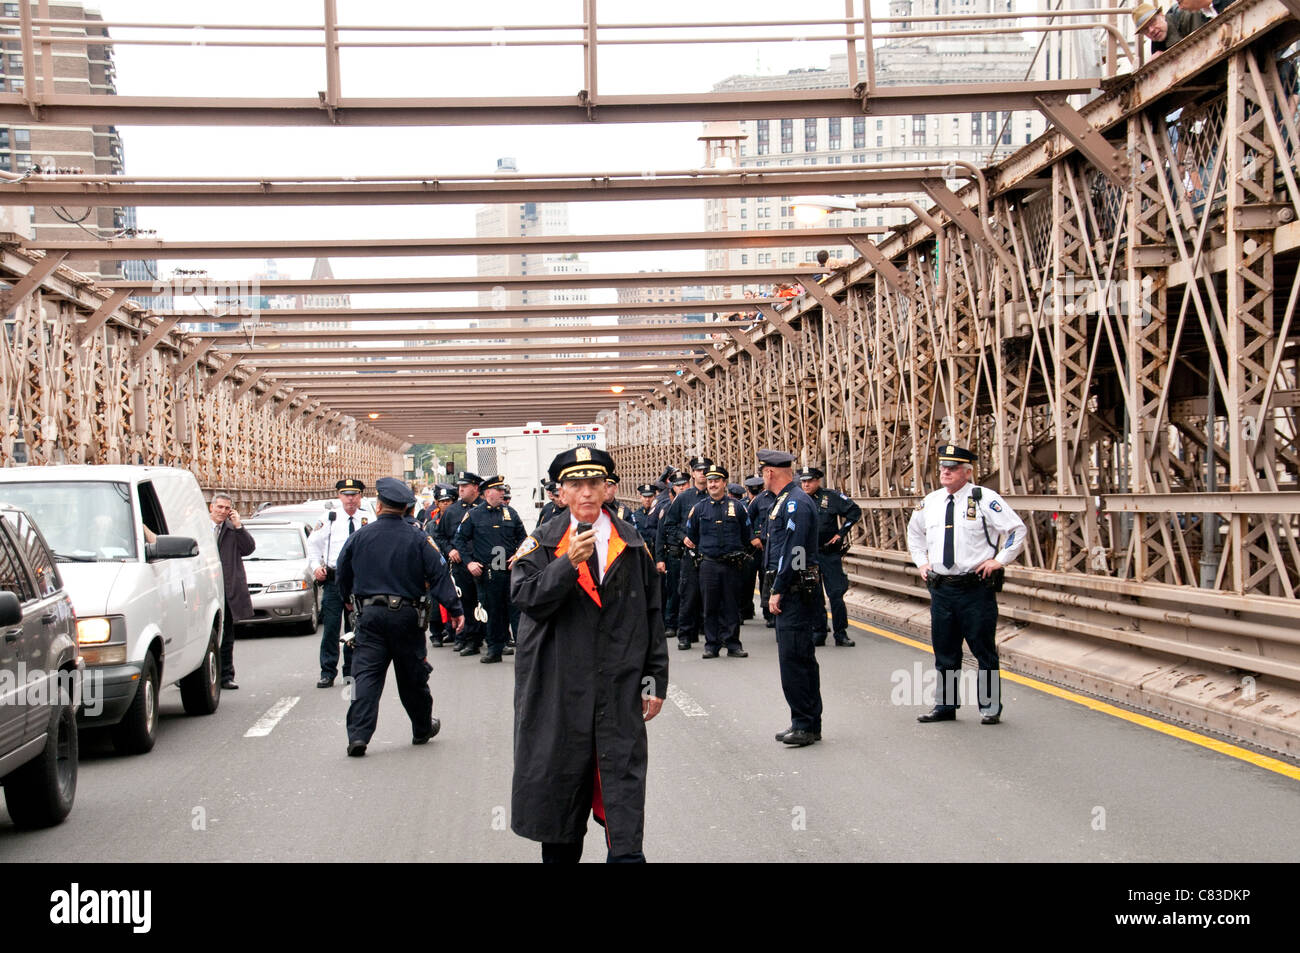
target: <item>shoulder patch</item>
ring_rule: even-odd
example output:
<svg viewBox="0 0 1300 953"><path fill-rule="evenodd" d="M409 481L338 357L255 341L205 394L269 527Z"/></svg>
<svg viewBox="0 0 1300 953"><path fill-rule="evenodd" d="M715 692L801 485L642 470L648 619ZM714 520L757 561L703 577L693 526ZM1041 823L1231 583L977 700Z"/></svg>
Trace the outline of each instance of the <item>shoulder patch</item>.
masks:
<svg viewBox="0 0 1300 953"><path fill-rule="evenodd" d="M537 539L530 534L520 545L510 560L513 561L519 559L533 551L540 545Z"/></svg>
<svg viewBox="0 0 1300 953"><path fill-rule="evenodd" d="M989 508L995 512L1001 512L1001 506L999 502L995 500L989 502Z"/></svg>
<svg viewBox="0 0 1300 953"><path fill-rule="evenodd" d="M790 500L787 504L787 512L791 513L795 513L797 509L797 504L795 500Z"/></svg>

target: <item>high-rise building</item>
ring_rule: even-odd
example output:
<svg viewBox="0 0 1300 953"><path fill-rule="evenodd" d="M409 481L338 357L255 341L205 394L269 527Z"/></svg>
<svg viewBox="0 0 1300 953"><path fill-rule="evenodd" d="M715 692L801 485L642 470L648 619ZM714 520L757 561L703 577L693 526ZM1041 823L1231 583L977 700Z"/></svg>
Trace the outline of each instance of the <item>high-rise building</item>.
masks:
<svg viewBox="0 0 1300 953"><path fill-rule="evenodd" d="M826 166L960 160L985 165L1001 159L1030 142L1045 129L1045 121L1038 112L984 111L950 115L928 114L887 117L864 116L798 119L774 117L754 120L705 123L705 137L739 140L738 165L745 168ZM898 37L875 46L875 80L879 86L1023 81L1028 78L1036 47L1020 33L951 37L907 37L908 32L931 31L934 24L891 24ZM705 200L706 230L798 230L793 198L787 195ZM841 88L849 86L846 54L831 55L826 68L802 68L780 75L736 75L715 85L715 91ZM709 250L706 263L710 271L812 264L820 246L800 244L793 234L789 248ZM1011 0L891 0L891 17L996 13L1011 10ZM869 208L830 213L817 227L889 227L911 219L908 209ZM857 254L848 244L826 248L832 259L852 259ZM973 22L974 27L1006 26L1009 21ZM865 57L859 54L859 77L866 70ZM760 293L770 289L754 285L744 290ZM931 204L926 196L912 196L924 206ZM855 195L845 199L870 200L875 196Z"/></svg>
<svg viewBox="0 0 1300 953"><path fill-rule="evenodd" d="M88 174L122 174L124 154L116 128L111 126L54 126L42 124L32 127L0 127L0 169L21 173L33 167L79 169ZM30 213L33 240L107 239L124 234L133 224L133 217L123 208L54 208L36 206ZM111 45L88 43L84 45L56 45L53 52L55 81L60 94L115 95L115 71ZM59 26L59 35L73 37L108 37L102 15L78 2L50 2L47 16L56 20L81 22L84 27ZM0 87L9 92L21 92L27 76L40 75L44 68L37 51L35 64L25 64L17 43L10 40L0 58ZM121 276L125 272L119 262L106 260L92 266L79 266L91 276ZM4 17L17 18L20 14L20 3L8 2L0 4ZM17 27L7 27L1 32L18 35ZM38 5L31 2L34 16Z"/></svg>

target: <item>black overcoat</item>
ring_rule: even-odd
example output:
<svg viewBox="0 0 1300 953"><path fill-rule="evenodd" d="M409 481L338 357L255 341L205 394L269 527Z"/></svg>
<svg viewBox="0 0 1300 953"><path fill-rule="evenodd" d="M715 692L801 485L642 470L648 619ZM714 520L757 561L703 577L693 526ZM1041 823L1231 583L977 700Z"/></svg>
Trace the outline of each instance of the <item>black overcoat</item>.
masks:
<svg viewBox="0 0 1300 953"><path fill-rule="evenodd" d="M250 532L242 526L238 530L227 520L222 523L216 537L224 578L225 597L230 606L233 619L239 621L250 619L254 614L242 559L256 550L256 544Z"/></svg>
<svg viewBox="0 0 1300 953"><path fill-rule="evenodd" d="M580 843L592 804L593 754L598 761L611 852L616 855L641 852L648 757L646 727L642 714L643 689L661 699L667 695L668 658L660 607L660 580L652 557L632 524L611 516L625 548L608 567L599 591L601 606L579 587L578 572L566 556L554 554L569 528L568 520L555 519L543 524L521 545L512 568L511 595L520 612L515 661L514 775L512 789L512 829L521 836L546 843Z"/></svg>

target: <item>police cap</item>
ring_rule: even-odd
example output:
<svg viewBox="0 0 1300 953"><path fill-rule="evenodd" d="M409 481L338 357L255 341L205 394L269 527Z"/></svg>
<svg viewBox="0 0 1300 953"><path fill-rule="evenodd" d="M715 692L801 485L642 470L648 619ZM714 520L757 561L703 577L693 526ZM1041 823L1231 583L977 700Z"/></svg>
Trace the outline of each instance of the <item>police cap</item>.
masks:
<svg viewBox="0 0 1300 953"><path fill-rule="evenodd" d="M769 449L763 449L758 451L758 463L760 467L769 466L784 468L791 467L794 461L794 455L786 452Z"/></svg>
<svg viewBox="0 0 1300 953"><path fill-rule="evenodd" d="M711 464L706 470L706 479L718 479L729 480L729 475L727 469L721 465Z"/></svg>
<svg viewBox="0 0 1300 953"><path fill-rule="evenodd" d="M434 490L434 501L453 500L456 495L454 487L444 484L437 484Z"/></svg>
<svg viewBox="0 0 1300 953"><path fill-rule="evenodd" d="M672 485L677 486L685 485L690 482L690 478L688 474L680 470L676 470L671 478Z"/></svg>
<svg viewBox="0 0 1300 953"><path fill-rule="evenodd" d="M955 466L975 463L977 459L976 455L970 450L951 444L939 445L938 452L940 466Z"/></svg>
<svg viewBox="0 0 1300 953"><path fill-rule="evenodd" d="M455 480L457 486L472 484L477 486L481 484L482 478L470 471L460 471L457 475Z"/></svg>
<svg viewBox="0 0 1300 953"><path fill-rule="evenodd" d="M404 508L411 505L415 502L415 498L409 486L402 480L392 477L384 477L376 481L376 493L380 501L389 506Z"/></svg>
<svg viewBox="0 0 1300 953"><path fill-rule="evenodd" d="M655 484L643 484L638 487L638 491L641 496L655 496L659 491L657 489Z"/></svg>
<svg viewBox="0 0 1300 953"><path fill-rule="evenodd" d="M739 498L743 497L744 493L744 487L738 483L729 483L727 489L728 489L728 493L734 497Z"/></svg>
<svg viewBox="0 0 1300 953"><path fill-rule="evenodd" d="M822 479L824 475L823 471L816 467L806 466L799 471L798 478L802 481Z"/></svg>
<svg viewBox="0 0 1300 953"><path fill-rule="evenodd" d="M498 488L507 491L509 489L505 482L505 475L494 475L481 480L479 485L481 490L486 490L492 488Z"/></svg>
<svg viewBox="0 0 1300 953"><path fill-rule="evenodd" d="M359 493L365 490L365 483L359 480L350 478L341 479L336 482L336 491L343 492L354 492Z"/></svg>
<svg viewBox="0 0 1300 953"><path fill-rule="evenodd" d="M657 482L664 484L671 480L676 468L670 465L665 467L661 474L659 476Z"/></svg>
<svg viewBox="0 0 1300 953"><path fill-rule="evenodd" d="M707 470L713 466L713 461L709 458L703 457L692 458L689 463L689 467L692 472L700 470Z"/></svg>
<svg viewBox="0 0 1300 953"><path fill-rule="evenodd" d="M620 478L618 474L610 472L606 477L606 484L617 485L620 483Z"/></svg>
<svg viewBox="0 0 1300 953"><path fill-rule="evenodd" d="M550 478L558 482L607 477L614 469L614 459L602 449L586 446L579 446L564 451L554 458L548 470Z"/></svg>
<svg viewBox="0 0 1300 953"><path fill-rule="evenodd" d="M743 484L745 488L752 491L761 490L764 486L764 482L761 476L749 476L744 479Z"/></svg>

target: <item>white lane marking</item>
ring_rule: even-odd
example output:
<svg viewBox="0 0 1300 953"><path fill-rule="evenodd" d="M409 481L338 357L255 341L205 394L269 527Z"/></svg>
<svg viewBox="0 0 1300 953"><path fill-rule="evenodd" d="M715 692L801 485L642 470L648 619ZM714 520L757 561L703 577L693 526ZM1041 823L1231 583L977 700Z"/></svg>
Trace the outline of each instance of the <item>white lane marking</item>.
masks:
<svg viewBox="0 0 1300 953"><path fill-rule="evenodd" d="M269 709L245 732L244 737L263 737L269 735L277 724L299 701L301 697L286 697L280 699Z"/></svg>
<svg viewBox="0 0 1300 953"><path fill-rule="evenodd" d="M668 696L679 708L685 716L690 717L708 716L709 713L690 696L671 682L668 687Z"/></svg>

